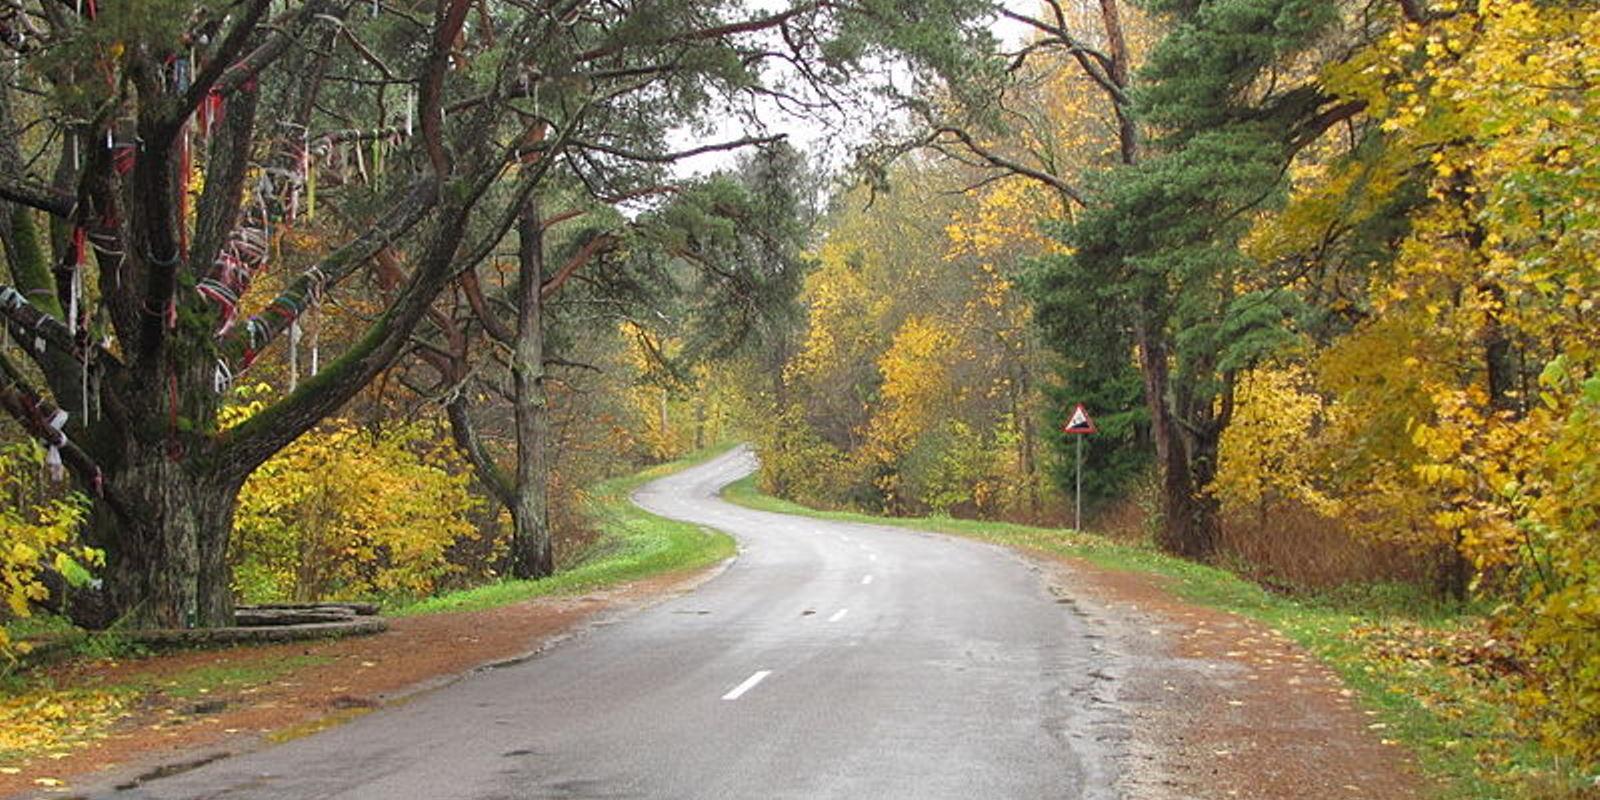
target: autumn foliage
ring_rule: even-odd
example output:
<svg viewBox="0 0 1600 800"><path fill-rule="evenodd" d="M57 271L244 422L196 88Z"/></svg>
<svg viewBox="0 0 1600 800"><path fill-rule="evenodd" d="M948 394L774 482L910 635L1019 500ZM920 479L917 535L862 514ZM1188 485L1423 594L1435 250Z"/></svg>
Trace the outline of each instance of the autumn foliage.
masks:
<svg viewBox="0 0 1600 800"><path fill-rule="evenodd" d="M1180 536L1157 539L1187 556L1251 559L1240 532L1276 540L1271 563L1242 563L1249 572L1285 584L1332 547L1358 553L1336 579L1410 580L1438 594L1500 607L1492 617L1497 675L1511 675L1526 731L1583 765L1600 753L1600 392L1600 107L1600 12L1591 5L1520 1L1332 4L1271 0L1141 3L1125 20L1137 69L1122 93L1116 76L1046 47L1070 32L1108 49L1112 4L1049 4L1068 16L1045 18L1001 99L927 140L936 157L909 159L889 172L887 195L860 190L834 209L804 293L809 322L769 391L763 446L765 487L816 504L1003 518L1035 507L1061 487L1038 465L1062 402L1087 402L1111 433L1092 439L1094 472L1123 479L1160 454L1162 514L1183 513ZM1138 136L1112 138L1111 106L1136 118ZM1094 51L1100 67L1119 66L1105 50ZM987 111L1005 120L983 129Z"/></svg>
<svg viewBox="0 0 1600 800"><path fill-rule="evenodd" d="M1303 328L1304 339L1282 366L1258 365L1243 383L1215 490L1233 507L1264 508L1272 502L1295 501L1374 539L1455 556L1441 585L1505 602L1501 625L1520 645L1513 657L1532 678L1522 695L1529 720L1553 747L1585 761L1600 753L1600 551L1595 534L1600 498L1595 444L1600 438L1600 334L1594 316L1600 281L1595 244L1600 225L1600 131L1593 87L1600 78L1600 13L1590 8L1498 0L1470 5L1444 4L1426 19L1396 19L1392 28L1320 74L1327 89L1365 105L1362 135L1351 147L1344 130L1295 162L1290 204L1257 224L1248 250L1265 263L1303 258L1314 266L1286 288L1321 306L1324 324Z"/></svg>
<svg viewBox="0 0 1600 800"><path fill-rule="evenodd" d="M459 567L447 558L453 544L481 535L466 515L484 502L468 491L468 475L434 424L401 423L373 432L338 419L302 437L257 470L242 490L235 525L234 577L237 593L248 601L298 601L376 597L423 597Z"/></svg>
<svg viewBox="0 0 1600 800"><path fill-rule="evenodd" d="M43 576L48 569L70 586L80 586L91 580L90 570L102 564L102 553L79 543L78 530L86 512L86 500L80 496L42 488L40 478L45 466L45 453L32 442L0 446L0 602L0 621L30 616L36 604L48 599L51 594ZM11 641L5 627L0 626L0 674L19 651L26 652L24 644Z"/></svg>
<svg viewBox="0 0 1600 800"><path fill-rule="evenodd" d="M753 415L761 447L763 484L795 498L826 506L852 506L873 511L1002 517L1037 516L1050 490L1042 466L1042 411L1037 386L1045 369L1016 280L1001 267L1049 247L1033 226L1052 202L1020 182L965 193L940 187L960 186L961 173L910 164L894 174L891 192L872 198L865 189L846 195L834 214L801 296L809 317L796 349L781 367L781 384L762 399L772 404Z"/></svg>

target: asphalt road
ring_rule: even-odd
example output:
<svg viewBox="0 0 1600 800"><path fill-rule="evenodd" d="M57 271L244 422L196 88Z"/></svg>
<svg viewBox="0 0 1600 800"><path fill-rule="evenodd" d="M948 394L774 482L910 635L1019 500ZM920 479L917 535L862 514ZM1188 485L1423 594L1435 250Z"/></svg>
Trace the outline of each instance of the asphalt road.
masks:
<svg viewBox="0 0 1600 800"><path fill-rule="evenodd" d="M1052 596L1037 571L1007 551L966 541L881 527L827 522L742 509L714 498L719 488L753 469L754 458L743 449L643 488L635 500L657 513L735 533L742 553L725 572L693 592L598 625L532 660L492 669L322 733L106 796L120 798L829 798L1112 798L1121 719L1095 692L1104 664L1091 626Z"/></svg>

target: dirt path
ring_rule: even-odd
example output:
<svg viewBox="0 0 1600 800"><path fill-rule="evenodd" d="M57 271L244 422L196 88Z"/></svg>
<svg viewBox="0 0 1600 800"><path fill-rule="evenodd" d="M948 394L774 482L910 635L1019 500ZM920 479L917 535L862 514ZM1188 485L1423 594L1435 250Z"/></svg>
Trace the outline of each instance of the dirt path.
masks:
<svg viewBox="0 0 1600 800"><path fill-rule="evenodd" d="M1382 725L1354 705L1353 695L1332 672L1288 638L1255 621L1180 601L1160 586L1160 577L1109 571L1079 560L1035 553L1046 568L1057 595L1093 621L1116 621L1106 625L1106 648L1119 653L1120 674L1105 674L1100 701L1116 703L1129 717L1128 756L1119 785L1124 796L1141 800L1186 800L1190 798L1238 798L1266 800L1309 798L1412 798L1426 795L1409 753L1382 738Z"/></svg>
<svg viewBox="0 0 1600 800"><path fill-rule="evenodd" d="M715 573L715 568L694 573L666 575L579 597L544 598L486 611L426 615L393 620L388 633L344 639L171 653L115 662L80 662L55 669L50 676L57 686L163 685L201 668L225 676L235 669L244 674L289 661L296 664L264 682L227 682L198 696L172 697L158 691L144 697L130 715L118 722L108 736L59 759L40 759L22 765L17 775L0 774L0 797L69 797L74 784L124 783L313 732L448 682L479 666L529 655L604 614L621 613L689 590ZM46 790L37 780L60 780L63 784Z"/></svg>

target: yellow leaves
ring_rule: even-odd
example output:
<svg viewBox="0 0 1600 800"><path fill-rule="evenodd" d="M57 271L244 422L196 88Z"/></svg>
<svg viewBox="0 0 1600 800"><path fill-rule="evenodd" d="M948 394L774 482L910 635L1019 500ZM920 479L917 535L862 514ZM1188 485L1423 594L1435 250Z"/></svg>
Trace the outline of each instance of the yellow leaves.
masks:
<svg viewBox="0 0 1600 800"><path fill-rule="evenodd" d="M1227 507L1237 510L1253 506L1264 510L1275 501L1292 500L1330 517L1338 511L1338 504L1319 486L1321 446L1306 446L1317 430L1327 425L1330 413L1323 398L1310 388L1309 374L1303 367L1292 365L1279 368L1261 367L1246 373L1238 383L1233 421L1223 434L1219 471L1210 488Z"/></svg>
<svg viewBox="0 0 1600 800"><path fill-rule="evenodd" d="M902 454L919 433L930 426L938 409L953 399L945 375L957 342L955 336L937 321L929 317L915 316L906 320L895 334L891 346L879 359L879 368L883 376L882 405L870 425L868 436L869 448L880 460L889 461Z"/></svg>
<svg viewBox="0 0 1600 800"><path fill-rule="evenodd" d="M1315 385L1346 413L1345 422L1295 436L1300 445L1341 453L1331 473L1334 496L1360 499L1362 529L1453 548L1476 568L1478 588L1508 600L1502 620L1527 638L1514 657L1525 667L1524 716L1550 746L1592 766L1600 749L1600 641L1592 633L1600 624L1600 450L1600 328L1592 319L1600 293L1600 94L1600 10L1588 4L1550 4L1511 0L1481 0L1422 25L1405 25L1323 75L1332 90L1367 101L1368 115L1388 133L1380 152L1326 170L1296 169L1296 202L1252 235L1252 254L1269 260L1315 251L1317 226L1358 222L1374 195L1361 181L1384 175L1416 175L1427 200L1412 210L1392 262L1372 271L1367 293L1374 315L1320 354ZM1530 376L1554 356L1537 388L1506 379ZM1250 487L1222 485L1237 494Z"/></svg>
<svg viewBox="0 0 1600 800"><path fill-rule="evenodd" d="M232 545L236 590L254 600L315 599L389 593L422 596L453 569L444 556L452 543L477 535L466 515L483 503L468 491L469 474L436 430L422 423L398 424L375 434L336 419L327 427L305 435L262 466L241 490Z"/></svg>
<svg viewBox="0 0 1600 800"><path fill-rule="evenodd" d="M938 190L970 176L909 162L896 170L893 192L871 200L855 192L834 215L801 297L810 318L801 349L784 367L788 407L774 409L762 423L763 487L824 505L866 501L876 509L994 509L1023 497L1040 472L1015 463L1007 412L1031 413L1035 394L1018 390L1013 377L1032 368L1030 307L1010 276L1019 259L1043 253L1055 246L1040 230L1039 221L1061 213L1057 199L1027 180L1003 180L961 193Z"/></svg>
<svg viewBox="0 0 1600 800"><path fill-rule="evenodd" d="M32 604L48 598L48 590L40 578L40 571L51 564L59 570L68 564L76 566L75 570L61 570L70 578L89 578L82 564L96 565L102 563L102 555L76 543L77 530L86 513L87 501L79 495L50 496L61 491L60 486L44 484L40 478L43 461L43 451L32 442L0 447L0 496L8 499L0 508L0 595L10 616L25 617L30 616ZM9 660L19 648L12 643L4 628L0 626L0 659Z"/></svg>
<svg viewBox="0 0 1600 800"><path fill-rule="evenodd" d="M944 230L949 243L946 259L951 261L967 255L989 260L998 257L1014 258L1060 251L1060 243L1044 234L1039 223L1060 216L1063 212L1059 200L1034 180L1015 176L987 185L977 196L976 206L958 211Z"/></svg>
<svg viewBox="0 0 1600 800"><path fill-rule="evenodd" d="M849 361L865 357L874 339L872 323L878 315L874 293L868 287L862 263L868 257L860 248L831 236L818 253L819 267L807 277L802 297L809 310L809 322L802 352L791 367L800 375L825 373Z"/></svg>
<svg viewBox="0 0 1600 800"><path fill-rule="evenodd" d="M127 699L124 694L92 690L55 691L47 689L36 689L0 697L0 762L42 757L59 758L103 733L114 723L126 715ZM16 775L20 769L8 767L2 771Z"/></svg>
<svg viewBox="0 0 1600 800"><path fill-rule="evenodd" d="M1451 464L1425 463L1413 467L1425 485L1438 488L1462 488L1470 483L1470 475L1466 470ZM1441 519L1460 520L1459 516L1452 514L1439 514L1434 518ZM1460 521L1453 524L1440 523L1442 527L1452 528L1460 526Z"/></svg>

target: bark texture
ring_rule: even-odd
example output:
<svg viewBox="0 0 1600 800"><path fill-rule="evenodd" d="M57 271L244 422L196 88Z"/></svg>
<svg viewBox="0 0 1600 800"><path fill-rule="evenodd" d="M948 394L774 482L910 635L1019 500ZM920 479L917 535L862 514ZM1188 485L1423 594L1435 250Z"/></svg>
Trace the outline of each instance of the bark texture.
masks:
<svg viewBox="0 0 1600 800"><path fill-rule="evenodd" d="M543 322L544 227L537 198L529 198L518 219L520 279L518 289L518 321L512 353L512 366L517 447L516 481L512 511L514 530L511 552L513 577L527 579L547 576L554 573L553 550L549 532L547 481L548 400L545 385Z"/></svg>

